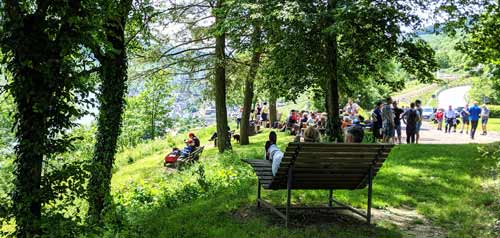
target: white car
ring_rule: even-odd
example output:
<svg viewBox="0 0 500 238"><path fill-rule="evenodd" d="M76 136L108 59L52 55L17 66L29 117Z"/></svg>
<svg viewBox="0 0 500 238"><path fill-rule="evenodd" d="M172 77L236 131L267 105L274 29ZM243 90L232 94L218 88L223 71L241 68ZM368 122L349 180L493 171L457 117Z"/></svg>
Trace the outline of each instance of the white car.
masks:
<svg viewBox="0 0 500 238"><path fill-rule="evenodd" d="M423 112L422 115L422 119L429 120L433 114L434 113L434 109L431 107L422 107Z"/></svg>

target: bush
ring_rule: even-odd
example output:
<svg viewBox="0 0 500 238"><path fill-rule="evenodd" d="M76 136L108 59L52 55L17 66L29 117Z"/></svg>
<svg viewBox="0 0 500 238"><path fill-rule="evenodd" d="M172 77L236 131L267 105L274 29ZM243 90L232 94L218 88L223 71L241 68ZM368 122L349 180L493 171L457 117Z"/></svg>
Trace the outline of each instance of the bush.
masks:
<svg viewBox="0 0 500 238"><path fill-rule="evenodd" d="M487 105L488 109L489 107L490 113L490 117L493 118L500 118L500 105Z"/></svg>

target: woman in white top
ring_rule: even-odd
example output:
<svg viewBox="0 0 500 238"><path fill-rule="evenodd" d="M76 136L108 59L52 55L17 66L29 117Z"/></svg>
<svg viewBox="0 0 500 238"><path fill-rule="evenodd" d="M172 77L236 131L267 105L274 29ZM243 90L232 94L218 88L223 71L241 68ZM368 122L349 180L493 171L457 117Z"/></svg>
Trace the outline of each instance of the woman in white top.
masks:
<svg viewBox="0 0 500 238"><path fill-rule="evenodd" d="M273 130L269 135L269 141L266 142L265 151L265 159L273 161L272 162L272 172L273 176L275 176L279 167L284 154L276 145L277 137L276 133Z"/></svg>

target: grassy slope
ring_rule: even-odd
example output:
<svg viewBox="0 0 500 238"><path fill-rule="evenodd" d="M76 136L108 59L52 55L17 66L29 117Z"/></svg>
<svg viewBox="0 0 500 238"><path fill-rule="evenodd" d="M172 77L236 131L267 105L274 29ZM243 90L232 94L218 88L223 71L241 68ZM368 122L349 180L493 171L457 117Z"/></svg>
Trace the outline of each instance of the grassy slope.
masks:
<svg viewBox="0 0 500 238"><path fill-rule="evenodd" d="M491 118L488 120L487 129L490 132L500 132L500 118ZM478 130L482 130L479 128L481 127L479 124L478 129Z"/></svg>
<svg viewBox="0 0 500 238"><path fill-rule="evenodd" d="M308 226L286 230L280 221L264 212L251 215L244 219L236 218L234 214L239 214L241 210L253 211L256 197L256 180L249 166L238 160L242 158L261 158L263 143L267 136L267 132L251 138L252 144L244 147L235 144L233 154L217 155L215 148L207 148L199 164L179 173L165 173L161 166L161 158L165 151L154 154L129 165L123 165L115 174L113 181L114 194L119 194L118 202L123 201L128 214L126 225L119 229L123 237L298 237L404 237L404 233L391 224L381 221L375 227L334 225L328 226ZM485 225L493 221L494 208L489 207L496 197L481 188L481 183L487 180L483 174L483 166L488 162L480 158L475 145L403 145L395 148L375 180L373 205L378 208L408 206L413 208L447 230L449 237L489 237L482 233L487 229ZM206 194L188 193L188 198L182 197L182 202L174 206L170 205L172 196L166 196L166 190L175 193L186 193L190 188L198 186L199 175L195 172L201 165L204 169L206 180L218 189L214 192L207 190ZM296 191L291 202L298 204L323 204L327 199L327 193L323 191ZM335 194L337 198L361 208L365 208L366 190L357 191L339 191ZM149 189L149 196L155 198L146 205L137 204L137 186L145 190ZM285 191L270 192L265 190L264 196L276 203L284 203ZM291 138L279 133L280 148L284 149ZM118 230L110 231L110 236L119 237Z"/></svg>

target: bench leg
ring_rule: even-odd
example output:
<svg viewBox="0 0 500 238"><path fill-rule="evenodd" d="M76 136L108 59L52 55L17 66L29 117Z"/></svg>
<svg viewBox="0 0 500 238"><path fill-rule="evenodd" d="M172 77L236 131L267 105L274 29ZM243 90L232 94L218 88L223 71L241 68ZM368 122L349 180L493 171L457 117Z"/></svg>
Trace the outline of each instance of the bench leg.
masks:
<svg viewBox="0 0 500 238"><path fill-rule="evenodd" d="M329 192L329 197L328 206L331 207L333 206L333 189L330 189Z"/></svg>
<svg viewBox="0 0 500 238"><path fill-rule="evenodd" d="M372 197L372 185L373 171L372 167L370 167L368 179L369 180L368 187L368 196L367 213L367 223L370 224L371 222L371 215Z"/></svg>
<svg viewBox="0 0 500 238"><path fill-rule="evenodd" d="M287 198L286 215L285 224L286 228L288 228L288 224L289 216L291 205L291 189L290 186L287 190Z"/></svg>
<svg viewBox="0 0 500 238"><path fill-rule="evenodd" d="M260 208L261 206L260 200L261 198L261 183L259 178L258 182L257 197L257 207Z"/></svg>
<svg viewBox="0 0 500 238"><path fill-rule="evenodd" d="M292 170L290 167L288 170L287 187L287 202L286 213L285 224L286 228L288 228L288 224L289 216L291 205L291 197L292 183L292 179L293 173L292 175Z"/></svg>

